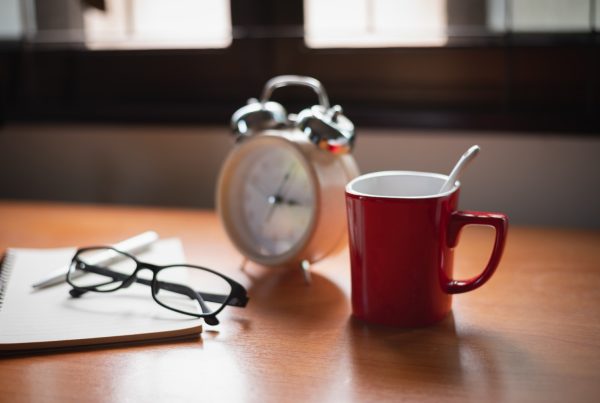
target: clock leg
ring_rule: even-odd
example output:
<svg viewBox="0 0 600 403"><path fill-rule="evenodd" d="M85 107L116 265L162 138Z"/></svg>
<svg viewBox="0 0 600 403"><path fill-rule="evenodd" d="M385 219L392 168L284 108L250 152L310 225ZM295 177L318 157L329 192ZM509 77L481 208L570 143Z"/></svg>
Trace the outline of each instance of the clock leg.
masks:
<svg viewBox="0 0 600 403"><path fill-rule="evenodd" d="M244 258L241 263L240 266L240 271L245 272L247 261L248 263L248 259L246 258Z"/></svg>
<svg viewBox="0 0 600 403"><path fill-rule="evenodd" d="M311 263L307 260L303 260L300 265L302 270L304 279L306 284L309 285L311 284L311 271L310 273Z"/></svg>

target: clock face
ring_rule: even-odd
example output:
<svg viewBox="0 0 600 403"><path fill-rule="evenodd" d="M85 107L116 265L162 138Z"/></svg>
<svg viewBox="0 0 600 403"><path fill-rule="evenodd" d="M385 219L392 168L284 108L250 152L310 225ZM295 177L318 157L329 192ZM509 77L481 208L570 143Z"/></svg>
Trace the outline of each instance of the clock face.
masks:
<svg viewBox="0 0 600 403"><path fill-rule="evenodd" d="M269 257L280 256L300 248L307 237L314 221L316 198L314 180L306 162L298 149L286 141L272 141L268 138L262 141L250 141L240 146L244 149L236 155L226 168L230 180L224 191L225 204L221 208L226 208L225 214L231 215L232 230L247 250L256 256Z"/></svg>

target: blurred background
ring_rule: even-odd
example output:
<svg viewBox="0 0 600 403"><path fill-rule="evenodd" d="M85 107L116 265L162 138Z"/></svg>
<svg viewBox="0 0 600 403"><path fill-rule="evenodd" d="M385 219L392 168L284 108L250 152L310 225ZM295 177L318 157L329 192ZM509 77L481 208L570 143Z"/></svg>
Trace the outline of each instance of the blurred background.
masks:
<svg viewBox="0 0 600 403"><path fill-rule="evenodd" d="M600 0L26 0L0 0L0 199L46 200L213 208L215 186L219 168L234 143L228 127L230 115L250 98L259 96L266 81L277 74L311 75L323 83L332 102L340 105L357 127L356 158L363 172L392 169L449 172L458 157L472 144L479 144L483 151L463 177L461 208L506 212L515 224L561 227L600 228L600 34ZM294 113L317 102L309 90L291 88L278 92L274 97Z"/></svg>

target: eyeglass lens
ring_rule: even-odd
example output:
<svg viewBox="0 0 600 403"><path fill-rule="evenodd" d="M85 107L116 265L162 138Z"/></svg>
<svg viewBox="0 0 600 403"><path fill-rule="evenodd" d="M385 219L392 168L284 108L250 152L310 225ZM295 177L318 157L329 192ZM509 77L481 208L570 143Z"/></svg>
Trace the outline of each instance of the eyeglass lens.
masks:
<svg viewBox="0 0 600 403"><path fill-rule="evenodd" d="M125 280L131 276L135 271L137 267L137 262L129 256L114 250L106 248L93 248L78 253L72 263L70 271L70 281L74 286L84 288L91 288L101 291L110 291L119 288Z"/></svg>
<svg viewBox="0 0 600 403"><path fill-rule="evenodd" d="M231 286L225 279L211 272L194 267L180 266L172 266L161 269L157 274L156 279L159 285L153 288L153 292L157 301L172 309L188 313L195 314L202 313L207 314L215 312L220 309L223 305L227 296L231 294ZM170 284L182 285L180 287L169 287Z"/></svg>

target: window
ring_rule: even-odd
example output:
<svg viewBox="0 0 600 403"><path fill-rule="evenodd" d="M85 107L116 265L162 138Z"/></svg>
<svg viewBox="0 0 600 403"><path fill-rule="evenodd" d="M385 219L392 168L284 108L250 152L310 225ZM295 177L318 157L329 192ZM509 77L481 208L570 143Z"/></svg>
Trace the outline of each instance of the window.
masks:
<svg viewBox="0 0 600 403"><path fill-rule="evenodd" d="M507 32L516 33L589 33L599 28L600 14L595 0L422 0L418 1L406 0L305 0L305 18L306 44L312 48L406 47L445 46L452 38L497 37Z"/></svg>
<svg viewBox="0 0 600 403"><path fill-rule="evenodd" d="M224 48L230 45L232 40L229 0L20 0L3 0L0 4L1 17L0 35L15 38L25 37L28 42L46 44L84 44L91 49L145 49Z"/></svg>
<svg viewBox="0 0 600 403"><path fill-rule="evenodd" d="M446 0L324 0L305 0L305 16L306 42L309 47L316 48L349 47L389 47L412 46L441 46L446 44L447 38Z"/></svg>
<svg viewBox="0 0 600 403"><path fill-rule="evenodd" d="M564 130L600 133L600 81L599 0L156 0L1 0L0 21L11 20L1 26L14 43L0 45L0 119L73 119L226 123L233 112L249 98L258 96L266 80L278 74L302 74L316 77L324 83L333 102L341 104L357 126L383 126L539 130ZM315 101L310 94L289 97L299 103ZM283 100L289 95L284 91L276 95Z"/></svg>
<svg viewBox="0 0 600 403"><path fill-rule="evenodd" d="M0 3L0 40L14 40L22 37L23 33L23 26L21 17L20 0L2 0Z"/></svg>
<svg viewBox="0 0 600 403"><path fill-rule="evenodd" d="M511 4L512 24L512 30L516 32L588 32L598 27L594 21L594 16L595 0L512 0Z"/></svg>
<svg viewBox="0 0 600 403"><path fill-rule="evenodd" d="M128 48L132 49L157 48L223 48L231 45L231 26L229 4L227 0L106 0L105 10L89 7L84 10L85 43L92 49L103 49Z"/></svg>

